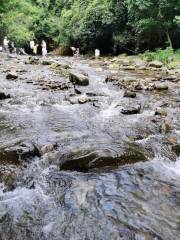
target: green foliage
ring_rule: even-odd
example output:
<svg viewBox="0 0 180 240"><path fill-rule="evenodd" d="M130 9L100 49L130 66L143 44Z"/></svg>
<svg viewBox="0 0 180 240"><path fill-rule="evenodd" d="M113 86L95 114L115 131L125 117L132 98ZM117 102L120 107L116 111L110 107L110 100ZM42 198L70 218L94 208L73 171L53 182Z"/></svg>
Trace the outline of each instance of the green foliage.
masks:
<svg viewBox="0 0 180 240"><path fill-rule="evenodd" d="M169 47L170 48L163 49L165 50L161 49L156 49L156 51L152 52L149 51L149 50L145 52L145 53L140 56L146 59L146 60L150 62L151 61L157 60L163 62L165 64L171 64L169 63L173 64L173 62L176 62L177 64L178 60L180 65L180 50L174 51L173 50L173 49Z"/></svg>
<svg viewBox="0 0 180 240"><path fill-rule="evenodd" d="M32 38L39 40L45 39L53 47L59 46L68 47L71 45L80 46L85 52L93 50L98 47L105 52L118 52L129 48L133 52L137 52L146 49L154 49L158 47L180 47L180 43L178 39L180 38L180 22L179 18L180 8L180 0L90 0L5 0L1 0L0 7L0 40L2 40L5 34L19 46L24 45Z"/></svg>

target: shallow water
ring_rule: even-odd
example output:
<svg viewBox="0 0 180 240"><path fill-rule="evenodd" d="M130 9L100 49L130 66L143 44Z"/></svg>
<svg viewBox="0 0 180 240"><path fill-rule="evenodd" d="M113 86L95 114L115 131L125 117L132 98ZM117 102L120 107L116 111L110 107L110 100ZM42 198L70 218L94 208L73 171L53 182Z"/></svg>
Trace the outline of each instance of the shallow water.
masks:
<svg viewBox="0 0 180 240"><path fill-rule="evenodd" d="M87 94L91 101L85 104L70 104L69 99L78 97L74 92L73 86L67 90L44 90L39 81L65 81L60 75L52 72L48 66L23 64L26 59L20 58L19 63L14 59L7 59L4 55L1 59L0 71L1 91L11 95L11 99L1 101L0 116L0 182L0 240L43 240L47 239L98 240L114 239L127 240L179 240L180 228L180 160L172 150L172 145L167 139L173 136L180 140L179 117L179 108L174 105L174 97L178 97L179 89L175 83L169 83L170 90L167 95L140 91L135 100L123 98L123 90L114 85L105 83L105 79L109 72L106 68L101 71L89 66L89 60L76 60L69 58L56 58L60 62L68 62L75 70L87 72L90 80L90 85L86 87L77 87L83 94ZM159 131L161 120L154 122L154 109L163 102L169 103L166 109L172 129L171 133L165 134ZM143 105L143 110L140 114L130 115L121 115L121 109L124 104L134 105L137 101ZM55 150L40 157L32 150L34 145L39 148L50 143L56 144ZM22 69L28 71L20 73L18 80L6 80L4 69ZM122 77L134 76L135 73L121 72ZM28 147L28 152L24 156L21 152ZM14 157L10 155L18 149L18 153Z"/></svg>

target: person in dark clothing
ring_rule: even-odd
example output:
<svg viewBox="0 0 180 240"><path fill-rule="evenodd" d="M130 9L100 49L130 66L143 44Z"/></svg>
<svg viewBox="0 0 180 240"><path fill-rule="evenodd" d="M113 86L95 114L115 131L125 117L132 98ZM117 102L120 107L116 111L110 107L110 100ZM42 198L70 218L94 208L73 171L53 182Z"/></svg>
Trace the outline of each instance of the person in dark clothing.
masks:
<svg viewBox="0 0 180 240"><path fill-rule="evenodd" d="M14 49L14 45L13 42L9 41L8 44L8 48L10 53L12 54Z"/></svg>

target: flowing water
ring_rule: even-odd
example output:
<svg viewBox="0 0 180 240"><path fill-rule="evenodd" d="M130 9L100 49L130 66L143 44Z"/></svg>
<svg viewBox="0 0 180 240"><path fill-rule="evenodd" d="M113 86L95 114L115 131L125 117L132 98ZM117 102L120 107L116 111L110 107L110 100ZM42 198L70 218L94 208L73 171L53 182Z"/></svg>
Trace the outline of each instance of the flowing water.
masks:
<svg viewBox="0 0 180 240"><path fill-rule="evenodd" d="M123 98L123 90L116 86L106 83L105 78L109 72L106 68L101 69L93 67L89 64L91 60L67 58L55 58L59 62L66 62L74 69L85 72L89 76L90 82L89 86L77 87L82 93L87 95L90 101L84 104L70 104L80 96L75 93L73 86L66 90L50 90L44 87L45 82L55 83L68 81L57 73L50 70L49 66L25 64L26 58L12 58L2 55L0 61L0 75L1 91L11 95L10 99L0 101L0 240L92 240L119 240L180 240L180 160L177 152L180 139L179 108L178 104L179 88L178 83L168 82L169 90L166 94L154 92L138 91L136 99ZM171 126L171 133L166 133L160 131L162 119L154 116L154 109L159 106L164 106L168 114L168 120ZM124 115L120 112L125 103L133 106L140 102L143 110L140 114ZM36 150L49 144L54 144L54 150L40 157ZM18 71L19 78L15 80L6 80L6 74L8 69ZM118 73L124 77L138 75L134 73L123 71ZM171 142L175 139L177 143L175 147Z"/></svg>

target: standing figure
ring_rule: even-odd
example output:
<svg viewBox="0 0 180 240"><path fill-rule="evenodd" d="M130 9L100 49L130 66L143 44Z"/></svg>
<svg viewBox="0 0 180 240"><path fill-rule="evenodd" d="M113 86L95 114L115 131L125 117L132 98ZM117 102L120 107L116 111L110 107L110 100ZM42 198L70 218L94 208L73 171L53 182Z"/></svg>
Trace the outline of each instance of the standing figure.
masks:
<svg viewBox="0 0 180 240"><path fill-rule="evenodd" d="M37 50L39 45L37 44L35 44L33 48L33 54L36 55L37 55Z"/></svg>
<svg viewBox="0 0 180 240"><path fill-rule="evenodd" d="M15 50L14 43L14 42L9 41L8 43L8 47L9 51L11 54L14 53L14 48Z"/></svg>
<svg viewBox="0 0 180 240"><path fill-rule="evenodd" d="M47 45L45 41L43 40L41 44L42 50L42 56L45 57L47 56Z"/></svg>
<svg viewBox="0 0 180 240"><path fill-rule="evenodd" d="M8 49L9 39L8 41L6 36L3 41L3 45L6 52L8 52L8 51L9 47Z"/></svg>
<svg viewBox="0 0 180 240"><path fill-rule="evenodd" d="M73 56L75 56L76 48L72 46L73 47L70 47L73 53Z"/></svg>
<svg viewBox="0 0 180 240"><path fill-rule="evenodd" d="M35 43L33 39L32 41L31 39L30 44L31 53L34 53L34 49Z"/></svg>
<svg viewBox="0 0 180 240"><path fill-rule="evenodd" d="M80 49L78 48L77 47L75 54L76 57L79 57L80 53Z"/></svg>
<svg viewBox="0 0 180 240"><path fill-rule="evenodd" d="M100 50L99 49L95 49L95 58L99 58L100 56Z"/></svg>

